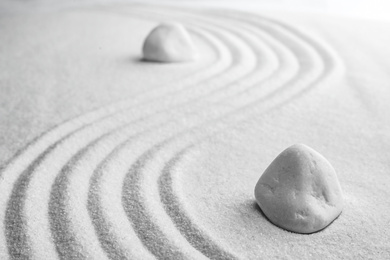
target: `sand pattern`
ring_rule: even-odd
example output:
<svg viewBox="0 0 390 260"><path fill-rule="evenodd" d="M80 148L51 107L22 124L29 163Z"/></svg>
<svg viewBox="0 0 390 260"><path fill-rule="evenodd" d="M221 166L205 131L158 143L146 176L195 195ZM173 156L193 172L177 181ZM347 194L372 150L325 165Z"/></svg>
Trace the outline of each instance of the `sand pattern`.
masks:
<svg viewBox="0 0 390 260"><path fill-rule="evenodd" d="M0 172L0 210L0 257L14 259L234 259L240 259L238 255L218 241L193 218L186 210L180 190L182 186L176 166L188 152L211 136L261 112L269 111L303 95L315 87L324 87L343 73L343 64L335 53L323 42L297 29L277 21L255 15L230 11L192 11L181 9L133 7L127 10L100 10L108 15L137 16L143 19L169 19L179 21L189 28L191 34L198 35L215 53L217 58L212 65L192 75L178 84L173 83L86 114L61 124L39 137L17 154Z"/></svg>

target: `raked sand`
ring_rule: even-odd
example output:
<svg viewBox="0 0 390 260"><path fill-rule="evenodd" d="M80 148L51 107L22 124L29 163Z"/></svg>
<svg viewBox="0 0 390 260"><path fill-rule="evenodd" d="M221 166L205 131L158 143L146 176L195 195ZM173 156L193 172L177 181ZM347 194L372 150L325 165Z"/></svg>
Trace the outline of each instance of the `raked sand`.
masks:
<svg viewBox="0 0 390 260"><path fill-rule="evenodd" d="M0 158L2 166L0 173L0 259L334 259L390 259L390 101L390 23L320 15L257 12L253 13L215 9L182 9L127 4L121 5L95 6L0 16ZM341 215L323 231L309 235L288 232L270 223L260 211L253 194L257 180L273 159L283 150L294 143L305 143L325 156L335 168L344 193L345 206ZM154 26L165 21L179 22L187 27L199 52L198 60L188 63L159 64L141 61L143 40Z"/></svg>

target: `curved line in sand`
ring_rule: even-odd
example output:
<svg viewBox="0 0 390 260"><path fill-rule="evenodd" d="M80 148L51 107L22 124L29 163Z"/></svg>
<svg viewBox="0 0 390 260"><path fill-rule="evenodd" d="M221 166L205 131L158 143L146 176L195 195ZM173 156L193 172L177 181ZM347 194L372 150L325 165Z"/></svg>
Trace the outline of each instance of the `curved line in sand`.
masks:
<svg viewBox="0 0 390 260"><path fill-rule="evenodd" d="M6 165L2 167L0 174L0 188L2 191L2 195L0 198L0 205L6 204L15 186L23 186L23 178L26 174L26 169L30 169L33 161L37 161L37 155L41 154L38 158L44 157L45 150L54 148L58 143L67 138L77 131L85 128L88 124L92 124L97 120L102 120L116 113L123 111L127 108L142 103L142 99L155 99L160 96L152 93L157 92L163 92L160 90L143 93L132 99L119 102L114 104L88 113L63 123L55 127L36 138L22 150L19 151ZM5 217L6 211L0 212L0 224L1 230L8 230L6 233L0 232L0 247L1 255L7 255L8 246L4 244L7 240L10 244L17 243L21 247L16 247L14 252L10 251L9 253L16 257L21 256L22 252L18 251L25 243L25 237L15 237L10 241L6 239L6 234L8 238L13 236L14 232L18 232L22 226L17 227L12 224L19 219L10 217L10 221L5 224ZM215 40L210 38L213 42L212 46L217 43L218 48L215 49L220 56L223 55L220 60L216 62L215 67L222 67L222 71L227 66L223 63L231 64L230 59L225 59L226 54L225 47ZM4 208L9 208L8 212L14 208L15 213L20 206L10 203L9 207L1 206ZM198 75L204 74L208 76L208 71L213 69L208 68L203 72ZM173 86L162 88L169 91ZM192 84L197 85L193 80L188 80ZM15 196L20 197L17 193L15 190ZM219 52L224 51L224 53Z"/></svg>
<svg viewBox="0 0 390 260"><path fill-rule="evenodd" d="M164 239L162 232L159 230L162 228L155 225L157 218L153 217L147 212L146 205L140 202L142 201L142 195L138 192L142 185L137 186L137 183L143 183L139 179L146 175L140 173L145 166L145 162L155 151L157 146L159 150L160 144L154 147L140 157L131 169L125 182L124 189L124 202L125 208L138 209L136 210L129 210L128 214L131 221L135 222L134 227L136 229L141 229L138 233L141 239L154 254L158 257L163 257L164 255L171 254L170 257L185 257L177 249L171 246L168 240ZM159 234L158 237L167 241L161 241L156 245L154 242L156 234ZM219 250L218 254L226 256L227 255ZM149 179L152 172L149 171L147 175ZM145 186L149 187L153 184L148 185L142 184ZM157 157L153 156L155 162ZM216 121L212 120L211 125ZM153 245L148 245L149 243L153 243ZM156 207L152 207L155 211ZM172 138L177 138L177 135ZM185 130L183 134L187 133ZM161 153L160 156L164 156ZM155 203L154 206L158 206Z"/></svg>
<svg viewBox="0 0 390 260"><path fill-rule="evenodd" d="M139 240L127 218L121 203L113 203L113 201L121 201L121 189L112 189L112 187L121 187L126 171L121 164L117 165L111 163L112 158L119 158L118 152L135 139L130 138L112 150L109 154L94 170L90 181L88 197L88 211L101 245L110 259L139 259L154 258ZM115 173L115 179L109 173ZM128 158L122 158L124 161Z"/></svg>
<svg viewBox="0 0 390 260"><path fill-rule="evenodd" d="M94 196L98 188L89 189L91 183L96 182L95 172L100 171L99 165L105 160L108 152L114 150L124 142L128 142L129 136L135 138L139 135L145 135L149 130L145 130L146 126L138 127L134 126L134 122L130 122L99 137L82 149L78 151L64 167L57 176L52 188L49 210L52 231L58 250L63 259L68 259L79 252L86 251L84 247L99 248L101 243L99 235L99 230L95 229L96 220L99 216L99 210L94 204ZM143 246L137 239L131 239L133 232L131 229L126 229L127 223L122 223L121 228L127 231L124 235L127 239L127 246L131 245L131 248L136 248L136 250L128 250L130 253L119 255L108 254L109 258L131 259L136 256L145 258L149 252L140 250ZM118 249L113 240L108 240L112 248L103 247L105 252L90 252L82 254L85 258L87 256L95 259L103 259L108 249ZM159 127L159 123L148 128L152 129ZM108 194L112 195L113 191L107 190ZM79 202L84 200L87 205ZM114 179L118 179L118 174L116 174ZM105 231L110 232L110 226ZM116 213L115 218L119 217Z"/></svg>
<svg viewBox="0 0 390 260"><path fill-rule="evenodd" d="M185 208L183 202L174 187L177 182L175 176L172 172L176 165L181 159L181 157L193 146L191 145L186 148L177 153L177 154L166 163L158 180L159 192L165 210L180 232L194 248L201 252L210 259L234 259L236 258L225 251L222 246L216 245L213 239L197 225L195 220L192 220Z"/></svg>
<svg viewBox="0 0 390 260"><path fill-rule="evenodd" d="M244 33L236 29L234 33L240 40L244 39L251 48L253 52L258 59L256 67L252 70L251 74L254 82L259 82L259 77L266 79L270 77L278 69L279 65L275 54L271 51L267 45L257 39L257 41L253 41L253 36L247 33ZM233 97L240 93L245 92L245 88L237 88L236 84L240 84L240 80L243 78L248 78L249 73L247 74L237 75L235 82L231 83L226 87L222 88L217 88L208 92L204 99L210 98L209 102L213 102L211 94L216 94L215 97L219 99L222 91L224 95ZM184 18L192 17L202 22L202 23L197 22L196 24L193 24L189 21L179 20L189 28L195 25L199 27L200 23L204 29L210 29L210 25L215 24L218 26L216 33L223 27L225 27L225 31L229 31L233 30L225 25L220 25L213 20L209 21L200 16L195 16L191 14L187 14ZM131 14L133 16L142 16L148 13L152 14L152 16L171 17L173 12L169 15L162 13L154 12L151 10L133 10L130 12L112 12L117 15L119 14L126 16ZM244 59L242 57L236 61L242 63ZM260 62L259 60L265 59L268 62ZM237 48L236 52L241 51L243 49ZM247 48L245 45L244 49Z"/></svg>
<svg viewBox="0 0 390 260"><path fill-rule="evenodd" d="M19 206L22 206L18 204L19 205L16 205L12 203L11 203L9 208L13 209L14 206L16 210ZM18 184L21 186L21 187L25 185L26 185L26 183L22 181L22 182ZM40 158L36 161L39 163L41 159L41 157L38 157ZM17 193L16 196L18 196L21 194ZM50 152L52 148L50 148L49 151ZM113 130L109 130L108 132L109 132ZM44 156L47 154L42 155ZM147 160L143 161L146 162L146 161ZM72 166L72 164L69 165ZM82 149L84 148L79 148ZM211 124L213 124L212 122ZM20 216L22 216L21 214ZM11 216L12 218L12 215Z"/></svg>
<svg viewBox="0 0 390 260"><path fill-rule="evenodd" d="M104 239L104 241L107 241L107 239ZM122 256L119 257L123 257L123 253ZM98 230L97 232L99 233Z"/></svg>
<svg viewBox="0 0 390 260"><path fill-rule="evenodd" d="M277 95L280 98L283 94L286 98L294 96L294 100L302 94L310 90L310 87L329 79L331 74L341 74L335 72L342 72L342 64L336 55L335 56L330 48L325 48L324 44L319 44L313 39L298 31L297 29L291 28L279 22L273 22L269 19L261 18L259 22L248 24L244 27L252 27L251 30L255 30L260 27L266 32L271 35L278 38L282 42L288 42L287 46L293 50L298 59L301 76L296 78L281 88L275 90L275 82L270 81L263 83L261 88L255 87L246 89L240 93L235 93L232 99L228 100L227 105L237 101L237 94L243 94L244 98L249 95L258 96L266 89L267 94L257 101L266 102ZM258 20L258 16L244 13L237 22L242 23L249 20L241 17L252 16ZM305 76L317 79L306 85L301 83L303 81L310 81L310 79L306 79ZM230 18L226 14L236 12L228 11L224 11L220 18L226 17ZM215 15L216 11L211 11L212 19ZM291 90L297 93L290 94ZM328 62L330 61L338 61L336 62ZM279 55L279 59L282 59Z"/></svg>
<svg viewBox="0 0 390 260"><path fill-rule="evenodd" d="M135 167L139 169L141 169L146 166L145 165L145 161L144 160L148 157L150 161L150 154L147 153L141 157L139 161L138 160ZM140 218L136 217L138 223L137 227L142 226L141 220L143 220L147 219L147 214L141 214ZM133 173L129 175L130 180L127 181L127 183L132 184L136 183L134 179L132 179L137 174ZM137 188L133 186L125 186L124 189L125 190L129 192L134 192ZM151 221L144 230L145 231L152 229L155 229L149 224L153 224L153 221ZM143 205L138 204L138 211L136 211L137 213L145 211L144 210L142 206ZM137 203L131 203L136 201L138 200L131 200L129 204L130 205L134 207L137 207ZM198 246L198 248L202 248L206 245L210 244L210 240L208 239L207 243L203 244L202 246ZM133 198L137 196L137 194L130 193L132 199ZM318 79L319 78L321 78L323 74L328 74L326 73L319 73ZM161 250L165 247L162 247L158 248L157 252L161 252ZM146 236L144 235L148 233L142 232L141 235ZM150 235L155 234L156 230L154 230L154 232ZM313 82L317 82L317 80L313 80ZM152 148L151 151L152 151L156 148ZM195 233L191 232L192 236ZM158 144L157 147L161 147ZM206 250L206 252L211 252L207 250ZM133 170L136 172L137 172L137 170ZM176 213L178 212L180 211L176 211ZM207 255L210 257L212 256ZM217 251L219 250L218 248Z"/></svg>
<svg viewBox="0 0 390 260"><path fill-rule="evenodd" d="M235 12L228 11L223 13L224 16L229 16L232 18L251 24L255 26L260 26L260 24L264 24L264 22L269 24L276 25L281 29L291 33L290 34L302 39L302 41L306 42L306 46L313 49L314 52L319 56L324 65L324 69L322 74L312 85L320 83L327 83L327 80L332 80L334 77L337 81L340 76L344 73L345 69L343 62L338 54L324 41L316 38L312 35L305 33L299 29L288 25L284 23L274 19L259 16L251 13ZM307 65L308 68L311 65Z"/></svg>
<svg viewBox="0 0 390 260"><path fill-rule="evenodd" d="M279 35L281 42L287 42L287 46L293 49L299 59L301 70L305 70L312 71L313 69L319 71L322 75L314 82L310 85L315 85L325 81L334 78L338 81L339 76L344 73L344 65L338 54L323 41L305 33L298 29L276 20L245 12L233 11L228 9L221 12L214 10L210 11L206 11L212 19L217 16L221 19L233 19L238 23L244 24L246 28L251 27L253 28L248 30L254 30L261 28L266 32L272 35ZM298 92L295 98L307 91L311 88L306 88ZM160 7L160 9L166 9L171 11L172 9L180 11L182 9L172 7L168 8ZM294 43L294 41L287 40L290 36L301 42L298 44ZM301 58L310 54L312 58ZM205 10L203 10L198 13L204 14ZM314 61L317 61L317 64L310 64ZM288 33L287 38L282 35ZM318 67L323 68L318 70ZM280 33L281 29L283 33ZM320 63L323 65L318 65Z"/></svg>
<svg viewBox="0 0 390 260"><path fill-rule="evenodd" d="M10 224L12 226L18 218L14 218L14 215L21 212L17 211L12 211L13 207L14 209L15 199L17 202L21 198L20 193L18 190L13 193L15 195L12 200L12 202L8 205L11 205L7 208L11 210L11 211L12 212L7 214L9 222L7 223ZM11 235L11 243L13 242L12 238L16 238L13 240L17 240L19 242L20 242L19 240L22 237L18 235L14 236L12 236L16 234L14 233L12 233L8 235ZM23 225L22 222L23 222L20 218L20 225L18 226L22 226ZM24 187L25 189L25 185L21 185L22 189L22 191ZM16 256L19 252L14 252ZM16 231L14 228L13 231ZM42 243L42 241L39 242ZM19 243L19 244L20 246L21 244ZM48 249L44 250L47 251L47 250ZM23 177L22 179L24 179ZM20 214L19 216L21 216ZM23 182L24 184L24 181ZM19 204L20 206L20 203Z"/></svg>
<svg viewBox="0 0 390 260"><path fill-rule="evenodd" d="M7 192L13 186L13 190L10 201L7 208L7 220L5 224L7 228L7 242L11 248L9 253L16 257L21 256L22 252L18 250L27 247L26 240L28 238L19 232L24 229L24 221L19 213L22 207L20 203L14 203L15 201L24 200L20 190L24 190L26 184L27 172L36 166L36 162L26 171L21 167L27 164L32 160L36 158L35 154L39 154L38 150L43 150L49 146L49 150L54 149L60 141L56 140L55 138L59 136L65 139L72 135L72 130L75 131L83 129L86 125L82 124L93 124L93 120L108 118L116 110L120 110L129 105L122 102L119 104L115 104L107 108L98 110L70 121L54 129L33 144L29 145L24 151L18 154L18 157L11 161L3 170L1 175L4 181L2 186L9 184L8 189L2 189L4 197L2 198L8 198ZM18 181L12 186L10 184L16 182L11 180L19 176L14 172L23 171L24 173L20 175ZM45 139L54 139L55 144L50 145L51 141ZM46 152L44 152L43 157L45 156ZM47 146L45 148L45 142ZM77 128L81 126L78 130ZM75 130L71 128L76 128Z"/></svg>
<svg viewBox="0 0 390 260"><path fill-rule="evenodd" d="M80 167L80 160L87 160L90 162L89 167L94 167L95 158L97 154L92 152L94 148L100 142L105 139L109 139L108 136L113 134L108 132L99 137L86 146L79 150L62 168L56 177L51 189L49 205L49 217L51 233L60 259L80 259L88 257L95 259L106 259L105 253L101 250L92 228L88 227L90 222L79 223L79 219L85 218L85 213L84 204L77 203L77 201L83 201L85 196L71 189L70 186L75 186L88 185L89 179L85 180L84 175L88 176L82 171L89 170L84 168ZM77 184L72 183L72 176L77 174L80 176ZM85 247L86 243L91 248L95 248L92 252ZM77 225L71 222L76 221ZM75 221L74 216L78 216ZM84 242L88 239L88 243ZM80 243L81 240L85 243Z"/></svg>
<svg viewBox="0 0 390 260"><path fill-rule="evenodd" d="M210 255L211 253L219 250L219 247L215 248L212 242L213 240L192 220L182 205L185 205L180 202L180 197L178 192L174 190L174 181L175 177L172 176L172 169L186 151L195 145L190 145L179 152L169 161L166 164L159 179L160 197L167 213L171 218L179 230L194 247L203 252L207 256L212 259L218 259L220 255ZM325 77L323 74L321 77ZM197 146L200 143L196 143ZM342 66L340 66L341 70Z"/></svg>
<svg viewBox="0 0 390 260"><path fill-rule="evenodd" d="M109 254L113 255L113 258L118 257L123 257L125 253L121 253L109 252ZM108 235L112 238L109 239L106 237L103 239L101 240L106 241L110 241L111 244L113 240L112 237L113 235L112 233ZM95 208L94 212L100 212L100 214L106 214L101 210L99 206L98 208ZM113 223L109 224L106 223L103 225L104 227L111 226L115 225L115 221L114 219ZM111 190L117 190L117 187L110 187L112 188L107 188L105 189L106 191ZM101 233L105 233L106 235L110 232L107 229L106 227L104 232ZM98 230L101 227L100 222L97 226ZM103 219L107 219L103 217L100 217L100 221L105 220ZM103 192L100 192L100 193L102 197L105 193ZM90 204L95 205L100 205L98 204L92 203ZM117 159L119 160L114 160L118 162L122 160ZM109 214L108 210L105 211L107 211L106 215ZM119 155L115 155L115 157L119 157ZM131 156L128 156L124 158L127 158ZM107 171L107 175L109 172L110 171ZM108 182L107 181L103 182L104 183ZM103 205L101 208L104 208ZM96 186L96 182L94 182L95 184ZM111 203L115 203L114 201ZM125 250L121 250L119 251L123 251ZM98 174L101 175L102 173ZM100 232L98 231L97 231L98 233ZM118 236L116 237L121 237L119 236ZM105 246L104 244L103 247Z"/></svg>

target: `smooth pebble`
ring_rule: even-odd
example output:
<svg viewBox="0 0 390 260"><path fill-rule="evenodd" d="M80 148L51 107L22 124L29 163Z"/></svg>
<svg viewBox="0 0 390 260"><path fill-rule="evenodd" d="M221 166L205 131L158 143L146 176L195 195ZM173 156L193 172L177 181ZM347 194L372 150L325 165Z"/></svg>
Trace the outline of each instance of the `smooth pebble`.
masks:
<svg viewBox="0 0 390 260"><path fill-rule="evenodd" d="M279 155L274 160L265 171L258 181L255 188L255 197L259 206L263 212L272 223L284 229L298 233L312 233L323 229L335 220L341 213L343 206L343 197L341 188L335 171L331 164L320 154L308 146L301 144L295 144L285 150Z"/></svg>
<svg viewBox="0 0 390 260"><path fill-rule="evenodd" d="M193 41L189 34L183 25L176 23L164 23L159 25L151 31L145 40L143 47L143 56L145 60L152 61L169 63L172 62L179 62L190 61L194 60L196 56L196 52Z"/></svg>

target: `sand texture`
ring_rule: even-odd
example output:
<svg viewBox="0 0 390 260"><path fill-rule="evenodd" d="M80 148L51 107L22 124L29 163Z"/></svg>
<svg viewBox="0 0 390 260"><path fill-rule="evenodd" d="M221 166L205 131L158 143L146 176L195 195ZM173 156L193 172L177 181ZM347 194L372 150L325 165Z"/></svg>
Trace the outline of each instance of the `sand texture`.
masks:
<svg viewBox="0 0 390 260"><path fill-rule="evenodd" d="M207 9L158 7L138 4L77 7L19 14L1 14L0 19L0 186L0 259L347 259L390 259L390 217L390 24L386 23L328 16ZM343 213L327 228L310 236L288 232L270 223L257 206L253 191L257 181L272 160L285 148L295 143L305 143L326 157L336 170L344 195ZM199 55L194 62L165 64L142 61L142 45L146 36L157 24L169 21L179 22L187 28Z"/></svg>

